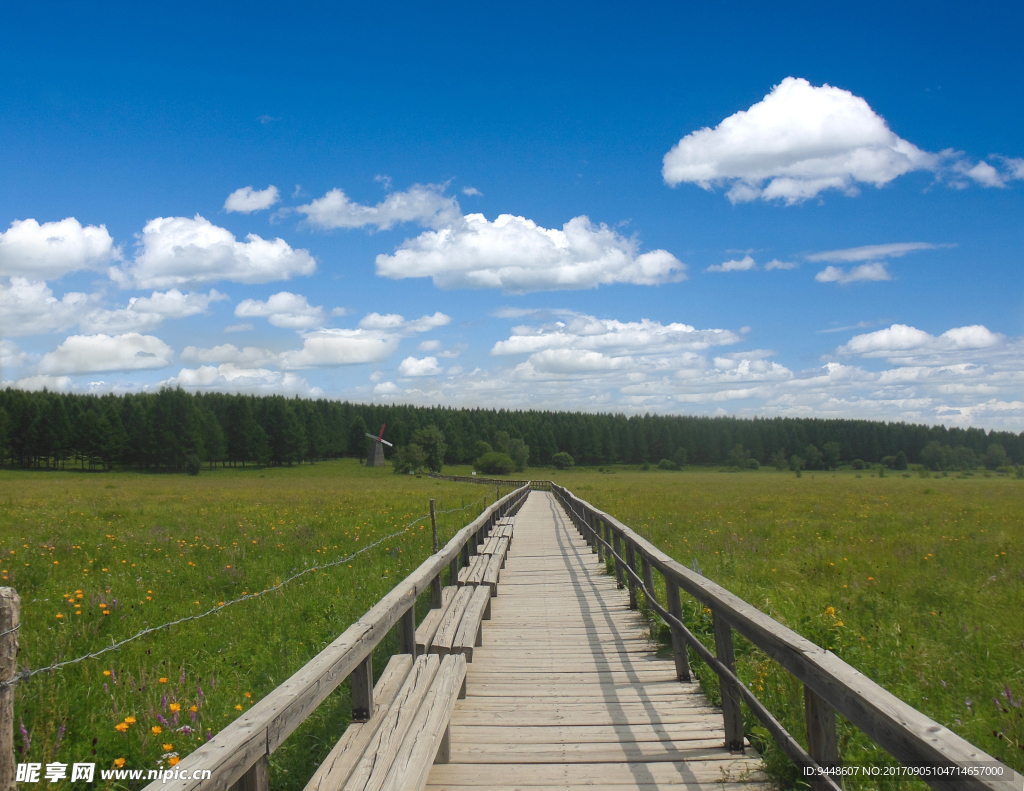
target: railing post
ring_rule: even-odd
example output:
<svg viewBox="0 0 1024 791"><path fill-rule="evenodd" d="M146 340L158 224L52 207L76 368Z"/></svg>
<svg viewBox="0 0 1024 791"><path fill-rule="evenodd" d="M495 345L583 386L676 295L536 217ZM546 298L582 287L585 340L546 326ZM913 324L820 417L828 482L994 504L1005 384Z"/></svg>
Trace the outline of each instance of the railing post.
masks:
<svg viewBox="0 0 1024 791"><path fill-rule="evenodd" d="M634 610L638 609L637 594L637 588L635 580L632 574L627 574L627 579L629 595L629 608ZM635 555L635 550L631 541L626 541L626 560L630 570L635 572L636 568Z"/></svg>
<svg viewBox="0 0 1024 791"><path fill-rule="evenodd" d="M604 562L604 548L603 544L599 539L602 532L603 522L595 513L594 520L594 532L596 549L599 561L603 564Z"/></svg>
<svg viewBox="0 0 1024 791"><path fill-rule="evenodd" d="M440 573L430 582L430 605L433 610L441 607L443 602L442 597L442 585ZM432 497L430 500L430 513L432 529L432 547L433 553L437 554L439 546L435 507L435 501ZM412 630L415 631L415 623ZM412 653L415 658L415 650Z"/></svg>
<svg viewBox="0 0 1024 791"><path fill-rule="evenodd" d="M648 592L645 595L646 602L648 609L651 609L651 601L655 599L653 573L651 564L646 555L641 552L640 555L641 559L642 575L644 586Z"/></svg>
<svg viewBox="0 0 1024 791"><path fill-rule="evenodd" d="M411 655L415 660L416 654L416 644L415 633L416 629L415 616L415 605L413 605L402 615L399 621L401 653L406 653Z"/></svg>
<svg viewBox="0 0 1024 791"><path fill-rule="evenodd" d="M624 571L621 563L619 559L622 557L622 542L619 533L613 530L613 544L615 556L615 568L617 588L621 590L624 586Z"/></svg>
<svg viewBox="0 0 1024 791"><path fill-rule="evenodd" d="M0 682L4 682L6 686L0 687L0 791L13 791L16 787L16 768L14 752L14 708L15 686L6 684L14 679L16 671L16 661L19 643L20 611L20 597L13 587L1 587L0 592L0 632L6 633L0 638Z"/></svg>
<svg viewBox="0 0 1024 791"><path fill-rule="evenodd" d="M231 786L230 791L269 791L269 769L268 756L264 754L248 769L246 773Z"/></svg>
<svg viewBox="0 0 1024 791"><path fill-rule="evenodd" d="M460 553L456 553L450 562L449 567L449 585L454 586L458 586L458 576L460 564ZM443 606L443 602L437 606Z"/></svg>
<svg viewBox="0 0 1024 791"><path fill-rule="evenodd" d="M743 726L741 700L738 688L731 681L719 676L724 724L726 748L733 752L743 752ZM713 612L714 633L717 659L735 674L735 660L731 625L716 612Z"/></svg>
<svg viewBox="0 0 1024 791"><path fill-rule="evenodd" d="M352 722L366 722L372 715L374 707L373 690L374 682L373 677L372 652L360 663L352 673L351 682Z"/></svg>
<svg viewBox="0 0 1024 791"><path fill-rule="evenodd" d="M673 650L677 679L681 681L691 681L691 676L688 658L688 647L682 631L675 624L670 624ZM664 576L666 589L667 607L669 613L682 622L682 610L678 585L669 575Z"/></svg>
<svg viewBox="0 0 1024 791"><path fill-rule="evenodd" d="M806 728L809 755L823 768L839 767L839 759L835 709L805 685L804 688ZM825 789L829 786L824 781L811 778L811 789ZM841 785L842 776L834 776L834 780Z"/></svg>

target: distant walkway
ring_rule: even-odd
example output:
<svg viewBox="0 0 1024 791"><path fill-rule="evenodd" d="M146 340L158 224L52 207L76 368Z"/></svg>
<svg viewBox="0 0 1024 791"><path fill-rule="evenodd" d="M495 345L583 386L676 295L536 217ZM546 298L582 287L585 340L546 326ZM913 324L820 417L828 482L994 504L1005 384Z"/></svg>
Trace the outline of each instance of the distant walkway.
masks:
<svg viewBox="0 0 1024 791"><path fill-rule="evenodd" d="M677 682L672 658L659 659L642 618L628 607L628 593L615 585L550 493L534 491L515 518L515 536L492 608L492 620L483 622L483 646L475 649L467 680L468 698L457 702L451 721L451 762L432 767L427 789L567 789L593 785L609 789L680 787L756 791L768 788L756 754L733 755L725 750L722 713L709 705L696 683Z"/></svg>

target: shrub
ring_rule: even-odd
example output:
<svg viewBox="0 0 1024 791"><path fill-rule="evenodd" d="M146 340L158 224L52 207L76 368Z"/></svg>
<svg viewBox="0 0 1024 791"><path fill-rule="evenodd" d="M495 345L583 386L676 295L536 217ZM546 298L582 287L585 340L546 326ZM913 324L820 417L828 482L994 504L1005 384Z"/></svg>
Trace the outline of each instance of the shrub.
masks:
<svg viewBox="0 0 1024 791"><path fill-rule="evenodd" d="M761 465L757 459L752 458L747 460L746 467L751 470L759 470Z"/></svg>
<svg viewBox="0 0 1024 791"><path fill-rule="evenodd" d="M474 467L477 471L489 474L509 474L516 470L516 464L508 454L493 451L482 456L475 461Z"/></svg>
<svg viewBox="0 0 1024 791"><path fill-rule="evenodd" d="M645 461L641 466L641 470L646 471L650 470L651 466L650 463Z"/></svg>
<svg viewBox="0 0 1024 791"><path fill-rule="evenodd" d="M187 473L192 476L198 476L201 469L201 465L202 463L200 458L197 454L193 453L187 456L185 462L185 468Z"/></svg>
<svg viewBox="0 0 1024 791"><path fill-rule="evenodd" d="M424 449L418 444L411 443L396 450L392 456L393 471L397 474L415 473L422 469L426 465L427 459Z"/></svg>
<svg viewBox="0 0 1024 791"><path fill-rule="evenodd" d="M658 468L662 470L678 470L676 463L668 459L663 459L658 463Z"/></svg>
<svg viewBox="0 0 1024 791"><path fill-rule="evenodd" d="M863 470L868 468L868 466L863 460L859 459L854 459L851 464L852 469L857 470Z"/></svg>
<svg viewBox="0 0 1024 791"><path fill-rule="evenodd" d="M556 468L563 470L571 469L575 463L573 457L566 452L559 452L552 457L552 462Z"/></svg>
<svg viewBox="0 0 1024 791"><path fill-rule="evenodd" d="M676 465L676 469L682 469L687 465L688 459L687 449L683 447L679 447L673 456L672 461Z"/></svg>

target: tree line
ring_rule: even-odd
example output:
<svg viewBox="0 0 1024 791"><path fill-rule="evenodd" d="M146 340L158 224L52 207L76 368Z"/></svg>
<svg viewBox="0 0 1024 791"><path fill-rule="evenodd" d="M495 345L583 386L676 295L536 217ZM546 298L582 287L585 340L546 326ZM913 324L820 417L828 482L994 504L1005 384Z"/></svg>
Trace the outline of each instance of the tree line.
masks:
<svg viewBox="0 0 1024 791"><path fill-rule="evenodd" d="M412 442L415 433L433 426L443 435L443 464L474 463L488 445L517 453L516 466L550 466L558 453L568 453L577 464L652 463L675 459L691 464L728 464L740 445L745 458L764 464L828 446L831 461L876 463L903 455L911 464L954 465L970 458L981 459L999 444L1008 464L1024 464L1024 434L891 422L802 418L741 418L509 410L362 404L330 400L188 392L167 388L157 393L92 395L6 390L0 391L0 463L15 467L112 469L123 468L158 471L184 471L191 465L287 465L368 453L366 432L375 433L386 423L385 437L399 449Z"/></svg>

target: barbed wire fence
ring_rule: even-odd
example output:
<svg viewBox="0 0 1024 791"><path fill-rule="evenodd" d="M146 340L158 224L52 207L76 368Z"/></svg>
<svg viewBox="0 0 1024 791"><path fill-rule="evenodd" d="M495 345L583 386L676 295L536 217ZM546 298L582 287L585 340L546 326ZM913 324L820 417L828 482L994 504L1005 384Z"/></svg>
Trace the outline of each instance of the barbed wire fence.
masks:
<svg viewBox="0 0 1024 791"><path fill-rule="evenodd" d="M177 625L199 620L220 612L233 605L260 597L277 591L300 577L346 563L384 543L401 535L419 523L430 518L429 514L416 518L401 529L387 535L348 555L327 563L308 568L294 574L273 586L258 592L244 594L232 600L221 603L203 612L173 620L156 626L148 627L131 636L103 648L73 659L57 662L48 666L34 669L25 668L19 671L9 680L0 682L0 688L6 688L28 680L41 673L53 672L72 665L118 650L125 645L155 632L161 631ZM462 507L435 512L435 516L453 513L471 508L487 498L483 497ZM0 633L0 638L20 629L21 624Z"/></svg>

